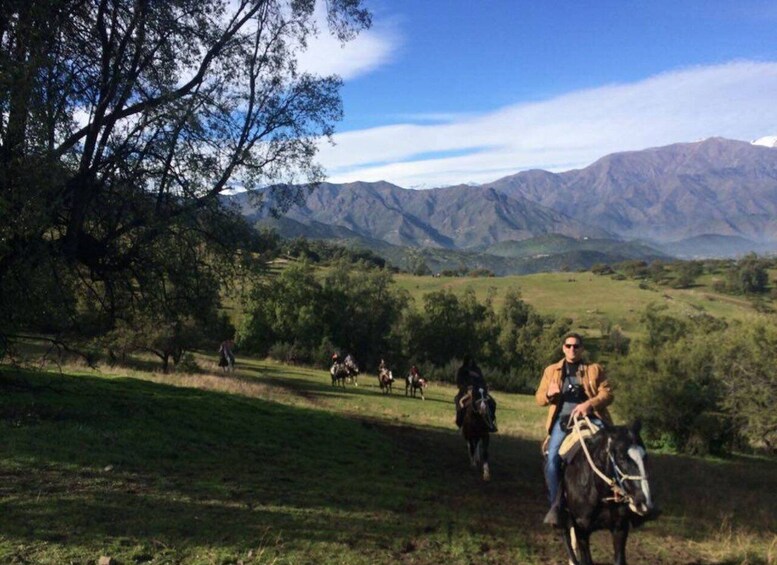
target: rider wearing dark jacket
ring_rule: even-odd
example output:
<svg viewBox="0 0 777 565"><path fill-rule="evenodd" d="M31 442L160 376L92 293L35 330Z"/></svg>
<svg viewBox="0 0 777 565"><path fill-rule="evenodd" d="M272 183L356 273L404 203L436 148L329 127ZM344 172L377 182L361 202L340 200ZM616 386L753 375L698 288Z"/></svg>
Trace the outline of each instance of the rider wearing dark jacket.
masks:
<svg viewBox="0 0 777 565"><path fill-rule="evenodd" d="M475 362L470 356L465 355L461 366L458 370L456 376L456 382L459 390L454 399L456 410L456 425L460 428L463 422L464 410L461 405L461 399L468 394L472 396L473 400L482 396L486 398L489 405L492 417L492 422L491 431L494 432L498 431L496 425L496 402L488 393L488 388L481 370Z"/></svg>

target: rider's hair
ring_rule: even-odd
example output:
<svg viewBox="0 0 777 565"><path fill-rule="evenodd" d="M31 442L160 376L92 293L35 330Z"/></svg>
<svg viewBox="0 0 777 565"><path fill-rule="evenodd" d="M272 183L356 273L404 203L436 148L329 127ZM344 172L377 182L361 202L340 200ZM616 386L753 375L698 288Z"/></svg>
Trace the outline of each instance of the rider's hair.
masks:
<svg viewBox="0 0 777 565"><path fill-rule="evenodd" d="M565 343L567 339L571 338L575 338L581 346L582 344L583 346L583 339L581 335L575 332L569 332L562 338L562 343Z"/></svg>

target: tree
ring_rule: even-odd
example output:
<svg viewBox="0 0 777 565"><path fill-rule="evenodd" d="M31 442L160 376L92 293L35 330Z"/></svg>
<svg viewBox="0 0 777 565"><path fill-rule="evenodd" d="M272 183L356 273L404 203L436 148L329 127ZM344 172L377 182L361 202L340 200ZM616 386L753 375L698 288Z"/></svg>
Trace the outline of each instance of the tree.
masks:
<svg viewBox="0 0 777 565"><path fill-rule="evenodd" d="M729 411L737 426L738 432L749 445L767 450L773 454L777 449L777 416L772 409L771 392L775 384L775 379L771 369L773 352L777 346L777 327L773 322L758 321L754 323L731 328L717 349L717 358L716 371L725 393L722 404Z"/></svg>
<svg viewBox="0 0 777 565"><path fill-rule="evenodd" d="M326 311L325 316L327 327L326 334L333 343L356 356L366 366L375 367L384 355L396 360L401 354L400 329L399 325L410 300L407 292L393 288L393 279L390 272L361 265L350 266L343 260L326 277L323 284Z"/></svg>
<svg viewBox="0 0 777 565"><path fill-rule="evenodd" d="M423 312L412 327L408 328L412 336L409 340L410 356L420 360L428 361L437 366L443 366L452 359L459 358L468 353L478 358L484 348L484 339L478 330L490 315L489 310L491 306L478 303L472 289L468 289L461 298L450 290L443 290L426 294L423 299Z"/></svg>
<svg viewBox="0 0 777 565"><path fill-rule="evenodd" d="M330 135L341 114L338 77L319 77L299 71L296 56L314 32L314 0L172 0L158 3L148 0L44 0L33 2L4 1L0 15L0 241L0 332L6 333L29 323L47 287L58 288L51 305L73 305L59 317L71 319L84 295L113 321L143 295L144 272L165 269L171 258L157 253L157 242L199 235L198 253L211 253L214 247L226 249L225 260L234 255L234 247L218 218L236 223L239 215L227 213L218 196L237 185L253 191L266 185L278 186L273 201L281 208L299 195L289 183L316 183L323 175L314 161L317 138ZM345 41L371 22L359 0L327 0L330 29ZM34 277L25 285L24 269Z"/></svg>
<svg viewBox="0 0 777 565"><path fill-rule="evenodd" d="M687 288L693 285L697 278L703 274L703 266L701 262L697 261L678 261L673 264L673 269L676 273L676 277L670 284L675 288Z"/></svg>
<svg viewBox="0 0 777 565"><path fill-rule="evenodd" d="M313 268L307 263L290 265L274 278L263 278L257 280L251 292L246 319L240 333L240 346L254 352L265 355L273 344L280 343L296 344L309 350L317 346L326 330L326 308L322 286L316 279Z"/></svg>
<svg viewBox="0 0 777 565"><path fill-rule="evenodd" d="M739 289L746 294L762 293L766 291L768 284L768 275L765 263L759 259L754 253L745 257L738 262L738 274L737 281Z"/></svg>

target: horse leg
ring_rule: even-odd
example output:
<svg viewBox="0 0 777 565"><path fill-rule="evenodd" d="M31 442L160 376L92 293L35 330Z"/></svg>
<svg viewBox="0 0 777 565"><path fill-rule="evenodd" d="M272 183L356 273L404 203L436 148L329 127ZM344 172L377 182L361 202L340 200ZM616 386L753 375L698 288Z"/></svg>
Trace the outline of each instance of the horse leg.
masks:
<svg viewBox="0 0 777 565"><path fill-rule="evenodd" d="M576 529L577 537L577 541L579 548L579 559L580 565L594 565L593 562L590 550L590 532L582 532Z"/></svg>
<svg viewBox="0 0 777 565"><path fill-rule="evenodd" d="M477 447L476 440L472 439L468 440L468 452L470 460L470 463L473 468L477 467Z"/></svg>
<svg viewBox="0 0 777 565"><path fill-rule="evenodd" d="M578 548L576 531L573 525L568 528L566 527L562 528L562 538L566 552L567 552L569 563L571 565L579 565L578 556Z"/></svg>
<svg viewBox="0 0 777 565"><path fill-rule="evenodd" d="M614 565L626 565L626 544L629 532L629 524L627 523L622 527L616 527L612 532L612 537L614 552Z"/></svg>
<svg viewBox="0 0 777 565"><path fill-rule="evenodd" d="M489 481L491 477L489 461L489 455L488 450L490 442L490 438L487 433L480 441L481 449L481 458L483 469L483 481Z"/></svg>

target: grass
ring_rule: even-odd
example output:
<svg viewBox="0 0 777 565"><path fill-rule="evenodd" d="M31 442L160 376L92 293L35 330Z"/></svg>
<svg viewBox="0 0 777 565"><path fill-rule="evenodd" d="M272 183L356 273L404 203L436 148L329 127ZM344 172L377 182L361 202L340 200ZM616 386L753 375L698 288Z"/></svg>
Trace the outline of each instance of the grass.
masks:
<svg viewBox="0 0 777 565"><path fill-rule="evenodd" d="M327 372L241 358L237 374L226 376L215 372L215 359L201 357L202 374L168 375L123 369L94 371L74 366L61 370L0 368L0 563L94 564L101 555L111 556L121 564L150 563L406 564L543 563L562 561L563 551L556 535L540 524L545 509L539 449L543 412L530 397L498 393L500 432L492 440L493 481L485 483L468 467L464 443L452 426L452 387L432 382L424 401L405 397L403 390L385 397L374 376L362 375L359 387L332 388ZM634 563L777 563L777 462L771 459L706 460L661 454L653 457L653 485L664 511L662 518L634 533L628 547ZM594 555L601 563L612 559L607 534L594 535Z"/></svg>
<svg viewBox="0 0 777 565"><path fill-rule="evenodd" d="M594 337L604 320L608 320L614 326L620 326L629 336L640 333L640 317L649 303L666 304L669 313L682 316L701 312L729 320L746 320L757 315L746 298L715 293L711 287L712 277L702 278L701 284L689 289L673 289L652 285L648 288L640 288L639 281L629 280L618 281L609 276L598 276L588 272L576 273L546 273L531 275L484 278L458 277L420 277L404 274L395 275L396 286L406 289L420 306L424 294L447 288L460 294L470 287L481 302L493 291L495 308L499 309L508 290L520 290L523 299L543 314L571 318L578 329L593 330Z"/></svg>

